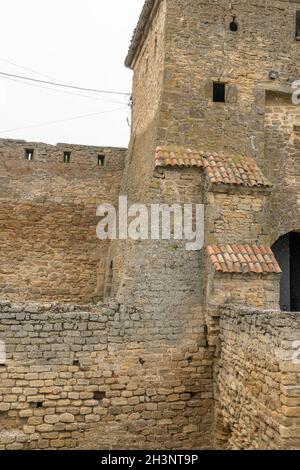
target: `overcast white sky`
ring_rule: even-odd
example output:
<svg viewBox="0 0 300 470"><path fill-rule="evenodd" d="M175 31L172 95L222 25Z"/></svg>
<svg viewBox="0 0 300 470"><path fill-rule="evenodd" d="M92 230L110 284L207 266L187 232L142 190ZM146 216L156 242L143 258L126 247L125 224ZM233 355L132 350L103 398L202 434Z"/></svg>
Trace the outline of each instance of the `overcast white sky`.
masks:
<svg viewBox="0 0 300 470"><path fill-rule="evenodd" d="M131 92L132 72L124 67L124 62L132 34L145 0L0 0L1 9L0 48L0 72L33 77L37 79L50 80L48 78L12 65L8 61L49 76L59 81L84 87L125 92ZM129 137L129 129L126 119L130 117L126 96L105 95L61 89L63 93L39 87L26 85L21 80L15 81L5 79L0 76L0 138L17 138L54 144L58 142L78 143L94 145L127 146ZM55 124L39 126L41 124L102 112L106 113ZM64 93L72 93L90 96L88 98ZM118 109L113 112L105 112Z"/></svg>

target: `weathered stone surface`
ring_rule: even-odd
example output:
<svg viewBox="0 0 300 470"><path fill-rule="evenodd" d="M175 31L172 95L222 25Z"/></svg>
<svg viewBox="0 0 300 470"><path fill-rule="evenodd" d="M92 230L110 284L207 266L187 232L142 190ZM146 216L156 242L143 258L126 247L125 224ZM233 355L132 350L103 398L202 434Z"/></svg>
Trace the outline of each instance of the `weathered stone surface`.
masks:
<svg viewBox="0 0 300 470"><path fill-rule="evenodd" d="M106 149L60 144L56 147L19 141L0 140L0 305L0 340L6 343L7 361L0 365L0 449L190 449L201 448L252 449L299 448L299 363L292 360L293 342L299 339L299 317L279 312L279 276L215 274L206 262L204 250L188 251L180 240L162 240L100 242L95 236L97 204L105 202L116 204L119 193L127 195L130 203L205 204L205 240L207 244L254 244L271 245L283 233L300 228L299 161L300 107L291 106L290 83L299 76L299 46L294 37L297 2L281 1L240 0L229 6L227 0L147 0L127 64L134 68L131 139L126 162L124 149ZM273 185L272 190L232 188L228 183L214 188L197 168L167 168L154 170L155 148L160 145L227 152L235 158L253 157ZM217 103L212 100L214 82L226 82L226 103ZM233 15L238 17L239 29L235 34L228 28ZM98 153L107 153L107 167L97 166ZM29 147L35 150L33 161L24 161L24 150ZM70 164L62 164L63 151L72 151ZM269 74L276 67L275 73L272 81Z"/></svg>

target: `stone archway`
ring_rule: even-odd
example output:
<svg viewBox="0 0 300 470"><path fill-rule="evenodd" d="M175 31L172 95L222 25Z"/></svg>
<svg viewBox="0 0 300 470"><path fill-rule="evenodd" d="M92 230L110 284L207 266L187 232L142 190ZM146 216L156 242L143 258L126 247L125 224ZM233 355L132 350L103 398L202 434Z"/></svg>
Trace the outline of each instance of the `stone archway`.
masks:
<svg viewBox="0 0 300 470"><path fill-rule="evenodd" d="M282 236L276 241L272 247L275 256L282 270L282 273L280 289L280 308L284 311L296 311L300 312L300 233L293 231Z"/></svg>

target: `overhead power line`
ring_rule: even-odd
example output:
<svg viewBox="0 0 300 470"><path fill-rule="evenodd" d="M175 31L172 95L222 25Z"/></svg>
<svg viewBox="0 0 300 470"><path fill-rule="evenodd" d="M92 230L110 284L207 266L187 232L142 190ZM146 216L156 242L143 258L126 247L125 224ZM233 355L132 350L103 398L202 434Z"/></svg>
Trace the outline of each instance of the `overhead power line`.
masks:
<svg viewBox="0 0 300 470"><path fill-rule="evenodd" d="M1 76L0 78L20 84L32 87L34 87L50 91L56 93L79 97L80 98L84 98L95 101L107 102L110 103L123 104L129 106L129 103L118 101L114 99L101 97L97 96L88 95L80 93L77 92L77 93L60 89L59 90L45 86L34 83L21 81L21 80L8 77L4 76Z"/></svg>
<svg viewBox="0 0 300 470"><path fill-rule="evenodd" d="M92 92L109 94L122 95L130 95L130 93L126 93L111 91L95 89L88 88L70 85L59 83L43 80L36 79L31 77L21 76L22 75L11 74L3 72L0 72L0 75L15 78L21 79L33 82L46 84L59 87L75 89L77 90L84 91Z"/></svg>
<svg viewBox="0 0 300 470"><path fill-rule="evenodd" d="M50 75L45 74L24 66L16 63L12 61L2 58L0 58L0 61L21 69L28 71L40 76L47 78L51 80L54 80L63 84L65 84L69 85L69 83L68 83Z"/></svg>
<svg viewBox="0 0 300 470"><path fill-rule="evenodd" d="M1 78L8 80L13 81L17 83L28 85L28 86L40 88L52 91L57 93L68 94L74 96L83 97L92 100L96 100L109 102L119 104L123 104L123 102L112 99L106 99L103 97L98 97L84 94L80 93L73 93L70 91L62 90L58 90L54 88L51 88L33 83L27 81L27 82L3 76ZM23 70L29 71L37 75L53 80L62 84L71 86L70 83L61 80L56 77L39 72L35 69L29 68L17 63L0 57L0 61L8 64Z"/></svg>
<svg viewBox="0 0 300 470"><path fill-rule="evenodd" d="M124 107L104 111L82 115L76 116L69 118L53 121L30 125L22 127L15 128L3 130L0 131L0 134L22 130L33 128L41 127L56 124L86 118L95 116L103 114L107 114L110 113L127 109L127 107L123 106Z"/></svg>

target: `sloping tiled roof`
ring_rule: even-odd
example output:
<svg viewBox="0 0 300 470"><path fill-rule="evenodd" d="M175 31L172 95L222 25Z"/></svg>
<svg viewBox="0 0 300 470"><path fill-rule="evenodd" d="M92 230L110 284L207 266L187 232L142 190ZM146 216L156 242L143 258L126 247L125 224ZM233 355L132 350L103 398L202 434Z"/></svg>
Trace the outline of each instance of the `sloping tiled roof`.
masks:
<svg viewBox="0 0 300 470"><path fill-rule="evenodd" d="M233 244L231 245L212 245L207 247L207 252L216 271L226 273L260 273L264 274L273 273L281 273L280 267L270 247L266 247L254 245L247 245Z"/></svg>
<svg viewBox="0 0 300 470"><path fill-rule="evenodd" d="M210 155L203 158L204 169L208 179L211 183L220 184L222 183L236 185L242 185L250 187L271 186L271 184L263 174L257 165L255 160L250 157L230 157L222 155Z"/></svg>
<svg viewBox="0 0 300 470"><path fill-rule="evenodd" d="M187 149L180 149L172 150L167 148L157 147L155 155L155 166L158 167L174 166L183 167L192 167L197 166L203 168L203 158L201 153Z"/></svg>
<svg viewBox="0 0 300 470"><path fill-rule="evenodd" d="M198 152L187 149L172 150L167 148L157 147L155 155L155 167L199 167L203 169L209 182L213 184L226 184L238 186L255 187L271 187L272 185L263 174L257 165L255 159L248 157L237 157L220 154L201 151Z"/></svg>

